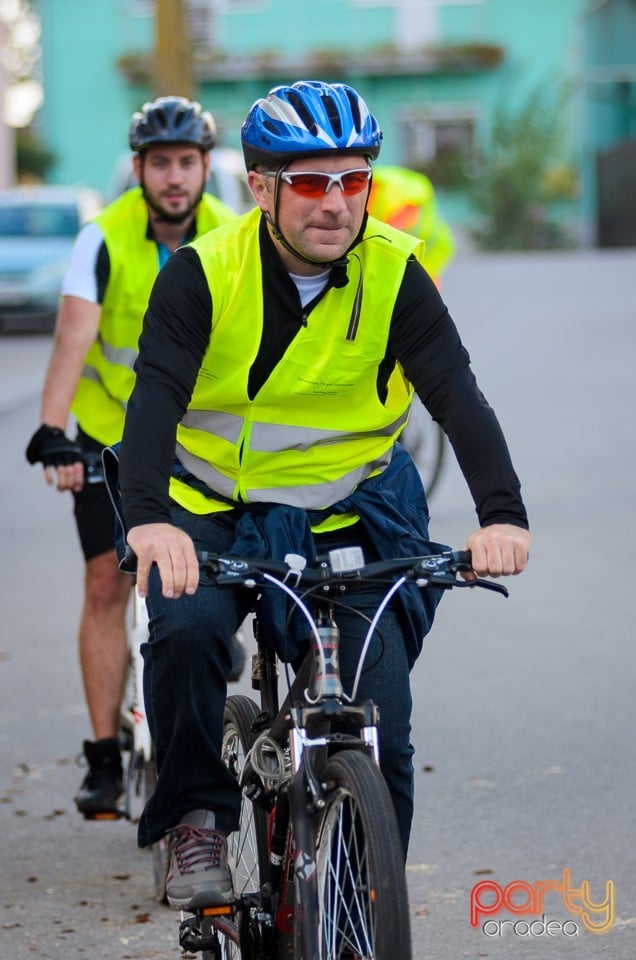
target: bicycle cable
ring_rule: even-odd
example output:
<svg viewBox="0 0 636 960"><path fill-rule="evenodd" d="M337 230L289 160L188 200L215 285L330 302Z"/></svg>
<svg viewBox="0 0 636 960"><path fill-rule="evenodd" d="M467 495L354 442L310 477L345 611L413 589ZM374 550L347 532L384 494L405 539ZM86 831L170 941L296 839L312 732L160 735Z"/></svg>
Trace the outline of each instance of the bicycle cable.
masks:
<svg viewBox="0 0 636 960"><path fill-rule="evenodd" d="M290 765L283 748L265 731L258 736L252 745L246 757L245 763L249 763L255 774L260 778L267 789L277 791L291 775Z"/></svg>

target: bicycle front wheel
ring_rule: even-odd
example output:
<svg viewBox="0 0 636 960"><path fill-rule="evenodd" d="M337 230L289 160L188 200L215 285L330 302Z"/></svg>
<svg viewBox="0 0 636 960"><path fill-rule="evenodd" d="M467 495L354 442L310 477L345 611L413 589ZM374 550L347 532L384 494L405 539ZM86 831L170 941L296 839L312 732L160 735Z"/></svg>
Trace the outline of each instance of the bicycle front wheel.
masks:
<svg viewBox="0 0 636 960"><path fill-rule="evenodd" d="M318 900L320 960L356 959L365 960L394 960L411 956L410 926L407 889L400 839L388 788L378 768L366 754L351 750L340 752L328 760L320 777L327 786L326 805L318 820L315 837L318 878Z"/></svg>

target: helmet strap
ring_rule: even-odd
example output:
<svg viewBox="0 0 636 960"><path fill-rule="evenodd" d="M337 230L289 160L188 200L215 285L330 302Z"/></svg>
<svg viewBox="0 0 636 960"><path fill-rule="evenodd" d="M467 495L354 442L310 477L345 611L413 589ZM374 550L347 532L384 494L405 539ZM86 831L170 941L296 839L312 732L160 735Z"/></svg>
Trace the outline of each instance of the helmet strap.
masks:
<svg viewBox="0 0 636 960"><path fill-rule="evenodd" d="M267 212L264 215L276 240L289 252L294 256L309 265L324 268L340 268L346 271L346 267L349 262L348 253L361 239L366 222L367 216L365 212L360 232L350 247L341 257L331 261L319 261L306 257L294 248L287 240L280 229L277 222L278 217L279 195L281 175L287 167L286 163L276 171L274 190L274 216Z"/></svg>

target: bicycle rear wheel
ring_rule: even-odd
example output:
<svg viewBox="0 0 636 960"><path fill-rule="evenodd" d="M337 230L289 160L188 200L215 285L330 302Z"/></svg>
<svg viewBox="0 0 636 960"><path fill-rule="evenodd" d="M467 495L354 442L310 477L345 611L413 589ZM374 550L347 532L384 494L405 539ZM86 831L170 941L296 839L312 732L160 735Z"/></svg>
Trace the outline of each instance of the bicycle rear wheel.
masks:
<svg viewBox="0 0 636 960"><path fill-rule="evenodd" d="M378 768L366 754L350 750L340 752L328 760L319 778L327 785L326 806L320 815L315 832L315 847L318 876L318 900L320 960L394 960L412 956L407 888L399 835L388 788Z"/></svg>
<svg viewBox="0 0 636 960"><path fill-rule="evenodd" d="M265 811L254 805L243 794L241 804L239 829L228 837L228 854L233 873L235 893L237 897L258 892L266 876L268 856L267 833L267 820ZM252 729L253 720L259 712L259 708L251 698L241 695L229 696L226 702L222 754L223 760L239 781L247 754L255 738Z"/></svg>
<svg viewBox="0 0 636 960"><path fill-rule="evenodd" d="M440 478L445 459L446 447L446 439L443 429L431 419L418 397L414 396L409 421L400 438L401 442L410 454L420 474L427 498L430 500Z"/></svg>
<svg viewBox="0 0 636 960"><path fill-rule="evenodd" d="M266 875L268 856L267 833L267 820L265 811L255 806L242 793L239 826L228 838L228 859L232 872L236 899L251 895L257 895ZM241 695L233 695L226 699L221 757L236 779L240 780L247 755L255 737L252 728L253 721L260 711L257 705L251 698ZM213 935L215 942L214 949L202 951L201 960L251 960L252 954L241 947L241 911L237 916L214 920L206 917L201 918L201 928L205 937Z"/></svg>

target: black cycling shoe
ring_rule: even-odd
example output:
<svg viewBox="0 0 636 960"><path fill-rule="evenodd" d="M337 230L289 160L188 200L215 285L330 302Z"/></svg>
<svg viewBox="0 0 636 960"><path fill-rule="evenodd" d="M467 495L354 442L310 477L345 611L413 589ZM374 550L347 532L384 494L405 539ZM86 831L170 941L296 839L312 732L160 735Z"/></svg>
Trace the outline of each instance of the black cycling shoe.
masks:
<svg viewBox="0 0 636 960"><path fill-rule="evenodd" d="M121 815L119 801L123 788L123 772L119 744L116 738L106 738L95 742L84 741L83 747L89 769L74 799L78 810L88 819L115 819Z"/></svg>

